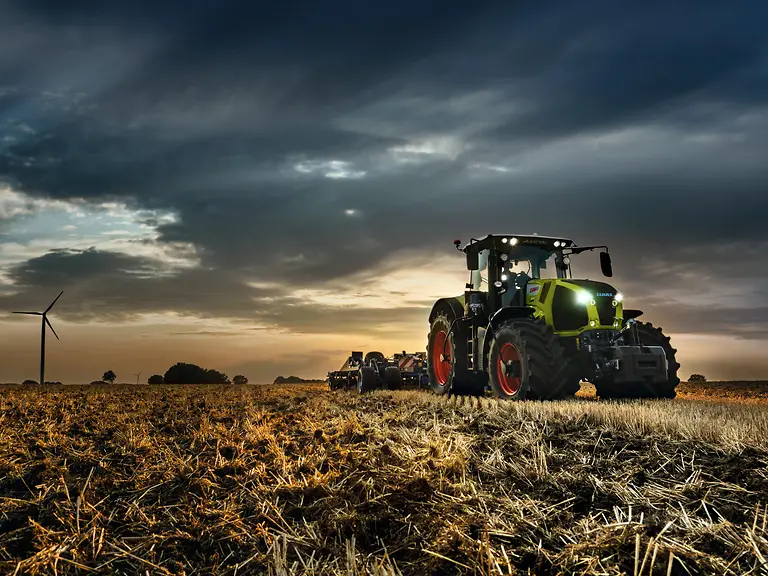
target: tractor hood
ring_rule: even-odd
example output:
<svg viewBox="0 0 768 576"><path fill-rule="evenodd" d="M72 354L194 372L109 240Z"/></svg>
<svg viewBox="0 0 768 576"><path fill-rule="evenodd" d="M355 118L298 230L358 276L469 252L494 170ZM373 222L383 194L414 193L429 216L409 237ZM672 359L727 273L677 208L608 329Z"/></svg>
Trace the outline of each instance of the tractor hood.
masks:
<svg viewBox="0 0 768 576"><path fill-rule="evenodd" d="M623 297L619 295L616 289L608 283L584 279L559 279L552 282L555 284L554 295L551 300L551 316L554 330L562 335L576 334L585 329L616 329L616 318L621 318L623 307L622 303Z"/></svg>
<svg viewBox="0 0 768 576"><path fill-rule="evenodd" d="M571 284L588 291L594 298L607 297L612 299L618 292L615 288L608 283L584 279L568 279L561 282L566 285Z"/></svg>

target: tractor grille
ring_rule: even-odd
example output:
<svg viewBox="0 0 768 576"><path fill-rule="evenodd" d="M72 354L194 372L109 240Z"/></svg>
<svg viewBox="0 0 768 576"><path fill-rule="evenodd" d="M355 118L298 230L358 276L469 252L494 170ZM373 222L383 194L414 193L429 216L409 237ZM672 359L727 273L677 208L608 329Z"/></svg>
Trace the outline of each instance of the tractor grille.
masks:
<svg viewBox="0 0 768 576"><path fill-rule="evenodd" d="M585 306L576 302L576 292L558 285L555 289L552 306L553 316L553 324L555 330L577 330L588 325L588 314Z"/></svg>
<svg viewBox="0 0 768 576"><path fill-rule="evenodd" d="M612 326L615 318L615 308L612 303L612 298L608 297L598 297L596 300L596 307L599 317L600 325L605 326Z"/></svg>
<svg viewBox="0 0 768 576"><path fill-rule="evenodd" d="M605 326L612 326L615 318L615 309L612 304L613 298L616 292L615 288L609 284L603 282L587 280L568 280L568 282L586 290L595 297L596 304L600 325ZM606 293L611 296L598 296L599 293Z"/></svg>

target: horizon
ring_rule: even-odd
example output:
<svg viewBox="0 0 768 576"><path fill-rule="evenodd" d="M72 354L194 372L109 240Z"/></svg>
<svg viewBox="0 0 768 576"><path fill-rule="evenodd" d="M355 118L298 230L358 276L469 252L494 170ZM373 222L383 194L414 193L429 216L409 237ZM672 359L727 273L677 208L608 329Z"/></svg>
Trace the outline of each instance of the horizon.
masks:
<svg viewBox="0 0 768 576"><path fill-rule="evenodd" d="M580 244L608 244L615 274L608 281L624 294L627 306L645 311L641 319L663 327L677 349L681 380L697 372L713 381L768 380L768 272L765 268L768 161L768 42L762 29L768 6L747 3L742 10L684 2L673 7L597 5L590 12L574 1L522 7L485 2L468 4L404 3L252 6L226 0L206 7L139 2L61 6L48 0L0 0L0 335L0 383L39 379L40 324L10 312L44 310L61 290L65 291L48 316L60 339L46 335L46 381L91 383L109 369L128 382L126 374L161 375L175 362L188 362L258 382L290 375L311 379L340 368L351 351L426 351L429 309L437 298L462 294L469 272L452 242L495 232L565 236ZM600 279L597 253L573 257L573 276Z"/></svg>

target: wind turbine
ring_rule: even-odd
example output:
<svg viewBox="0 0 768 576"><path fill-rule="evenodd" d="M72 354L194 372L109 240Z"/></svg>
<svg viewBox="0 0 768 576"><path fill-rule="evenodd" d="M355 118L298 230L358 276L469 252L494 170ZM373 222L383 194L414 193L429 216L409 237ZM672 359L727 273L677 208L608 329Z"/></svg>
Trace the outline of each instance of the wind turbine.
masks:
<svg viewBox="0 0 768 576"><path fill-rule="evenodd" d="M139 378L142 372L137 373L139 374L134 374L136 377L136 383L138 386Z"/></svg>
<svg viewBox="0 0 768 576"><path fill-rule="evenodd" d="M41 347L40 374L40 385L44 385L45 381L44 379L45 357L45 345L46 323L58 340L59 338L48 319L47 314L52 308L63 293L63 290L44 312L12 312L18 314L38 315L42 316Z"/></svg>

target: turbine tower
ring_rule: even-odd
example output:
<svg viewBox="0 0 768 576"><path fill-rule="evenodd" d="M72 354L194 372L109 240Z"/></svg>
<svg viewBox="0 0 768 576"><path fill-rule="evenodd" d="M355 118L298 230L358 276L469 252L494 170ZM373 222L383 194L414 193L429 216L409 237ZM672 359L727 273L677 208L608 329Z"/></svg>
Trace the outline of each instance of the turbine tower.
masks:
<svg viewBox="0 0 768 576"><path fill-rule="evenodd" d="M45 347L46 323L58 340L59 338L48 319L47 314L52 308L56 302L63 293L63 290L44 312L12 312L18 314L38 315L42 316L41 347L40 374L40 386L45 384L44 376L45 362Z"/></svg>

